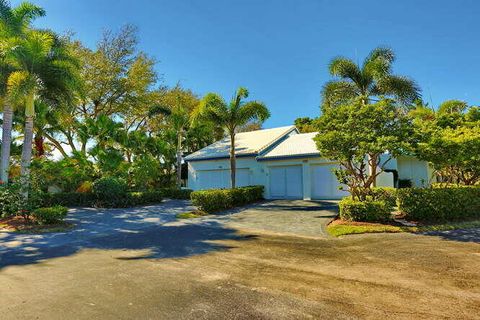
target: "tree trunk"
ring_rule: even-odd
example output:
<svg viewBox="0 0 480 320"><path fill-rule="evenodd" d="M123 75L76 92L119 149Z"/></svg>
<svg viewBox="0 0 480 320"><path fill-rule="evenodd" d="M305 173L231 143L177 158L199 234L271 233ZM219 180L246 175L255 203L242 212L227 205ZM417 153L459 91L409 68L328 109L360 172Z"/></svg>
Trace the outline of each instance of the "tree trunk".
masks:
<svg viewBox="0 0 480 320"><path fill-rule="evenodd" d="M3 183L8 183L9 174L10 158L10 154L12 134L12 130L13 110L10 105L6 104L4 106L3 118L2 143L0 170L1 170L0 179Z"/></svg>
<svg viewBox="0 0 480 320"><path fill-rule="evenodd" d="M25 120L24 139L22 150L21 161L21 181L23 192L25 199L28 199L28 190L30 179L30 167L32 155L33 126L33 116L26 116Z"/></svg>
<svg viewBox="0 0 480 320"><path fill-rule="evenodd" d="M176 183L178 188L181 188L182 180L181 181L182 165L182 141L183 131L181 128L178 132L177 137L177 148L176 152L177 162L177 179Z"/></svg>
<svg viewBox="0 0 480 320"><path fill-rule="evenodd" d="M233 190L236 186L236 167L235 148L235 133L232 133L230 136L231 140L230 153L230 161L231 181L231 187Z"/></svg>

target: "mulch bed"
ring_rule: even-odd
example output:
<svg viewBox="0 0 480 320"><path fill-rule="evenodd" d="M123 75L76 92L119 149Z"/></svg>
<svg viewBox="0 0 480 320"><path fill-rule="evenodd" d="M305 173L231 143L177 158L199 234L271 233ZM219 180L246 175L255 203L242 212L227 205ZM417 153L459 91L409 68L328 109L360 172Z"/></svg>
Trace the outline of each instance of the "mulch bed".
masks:
<svg viewBox="0 0 480 320"><path fill-rule="evenodd" d="M73 224L64 222L59 224L49 225L40 225L33 221L25 221L24 217L18 216L9 216L11 217L0 218L0 231L21 232L35 233L36 232L57 232L64 231L73 227Z"/></svg>
<svg viewBox="0 0 480 320"><path fill-rule="evenodd" d="M342 225L361 226L381 226L385 225L398 226L403 226L402 224L391 221L383 223L366 222L348 221L343 220L339 219L335 219L328 225Z"/></svg>

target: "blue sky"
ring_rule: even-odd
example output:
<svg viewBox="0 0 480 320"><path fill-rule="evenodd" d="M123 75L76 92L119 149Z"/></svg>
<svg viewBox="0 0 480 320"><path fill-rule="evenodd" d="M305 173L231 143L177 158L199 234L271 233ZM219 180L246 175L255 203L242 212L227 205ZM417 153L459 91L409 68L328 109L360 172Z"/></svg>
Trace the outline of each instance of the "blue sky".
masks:
<svg viewBox="0 0 480 320"><path fill-rule="evenodd" d="M480 1L470 0L449 1L379 0L348 1L266 0L223 1L219 0L179 0L175 1L123 0L30 0L47 9L47 17L39 19L36 25L51 28L58 32L72 31L87 45L93 47L104 29L117 29L128 23L139 26L140 48L158 60L157 69L166 84L173 85L178 82L200 94L217 92L229 99L238 86L245 86L250 90L251 98L265 101L273 116L265 123L265 127L289 125L299 116L318 117L320 100L319 94L322 84L329 80L327 66L332 57L342 55L361 61L372 48L381 45L391 46L398 56L393 70L399 74L407 75L416 80L423 90L424 99L432 105L438 105L441 101L454 98L465 100L471 104L480 104L480 44L479 31ZM15 5L20 1L11 1Z"/></svg>

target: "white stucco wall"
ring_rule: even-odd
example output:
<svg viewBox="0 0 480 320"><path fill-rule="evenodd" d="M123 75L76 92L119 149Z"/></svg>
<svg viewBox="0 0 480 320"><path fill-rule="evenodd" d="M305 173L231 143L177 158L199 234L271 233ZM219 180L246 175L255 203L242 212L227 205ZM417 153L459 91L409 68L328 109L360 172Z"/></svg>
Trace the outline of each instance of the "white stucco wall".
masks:
<svg viewBox="0 0 480 320"><path fill-rule="evenodd" d="M418 160L414 157L408 156L402 156L397 159L397 168L399 179L407 179L412 181L412 186L417 187L427 187L431 182L433 172L427 162Z"/></svg>
<svg viewBox="0 0 480 320"><path fill-rule="evenodd" d="M320 158L308 158L310 157L279 160L257 161L252 157L248 158L237 158L237 170L244 169L248 169L250 173L250 181L252 185L263 185L265 188L265 198L267 199L271 198L270 193L270 182L269 175L272 168L280 166L287 166L298 165L302 166L303 194L303 198L307 200L311 199L312 186L311 179L311 165L334 164L336 163ZM218 160L194 161L188 163L188 188L195 190L201 189L198 178L197 172L205 170L229 170L230 166L229 159L222 159Z"/></svg>

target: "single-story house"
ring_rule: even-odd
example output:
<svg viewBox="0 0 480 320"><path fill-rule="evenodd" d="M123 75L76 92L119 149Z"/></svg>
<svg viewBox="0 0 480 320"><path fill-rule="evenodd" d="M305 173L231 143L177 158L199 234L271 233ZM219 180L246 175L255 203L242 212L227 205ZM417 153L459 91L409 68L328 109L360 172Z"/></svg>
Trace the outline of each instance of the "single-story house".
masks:
<svg viewBox="0 0 480 320"><path fill-rule="evenodd" d="M237 186L260 185L265 186L265 199L340 199L348 193L339 189L339 183L331 170L339 165L333 161L321 157L313 139L317 133L299 133L295 125L236 134L235 146L237 163L236 181ZM188 164L188 189L199 190L230 187L230 165L229 158L230 138L225 138L187 156L185 160ZM410 180L414 186L422 186L428 182L431 175L431 171L427 163L418 160L413 157L401 157L388 162L387 172L381 174L376 181L378 186L395 186L400 179Z"/></svg>

